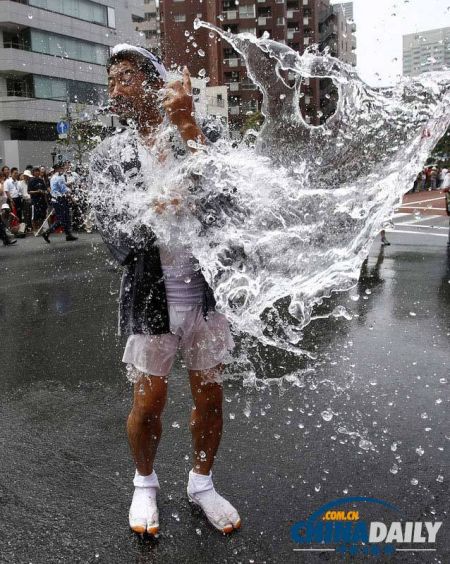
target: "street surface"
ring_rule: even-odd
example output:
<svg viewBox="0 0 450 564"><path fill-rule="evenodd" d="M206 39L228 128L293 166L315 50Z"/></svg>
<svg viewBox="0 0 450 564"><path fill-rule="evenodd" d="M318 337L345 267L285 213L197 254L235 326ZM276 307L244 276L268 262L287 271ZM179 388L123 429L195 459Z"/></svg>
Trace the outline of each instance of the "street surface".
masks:
<svg viewBox="0 0 450 564"><path fill-rule="evenodd" d="M13 247L0 247L0 319L3 351L0 372L0 564L254 563L343 562L335 552L299 552L289 533L292 524L307 517L324 503L346 496L376 497L399 506L402 521L445 521L433 550L425 552L397 552L391 561L411 563L450 562L448 510L449 428L448 398L450 313L449 221L434 201L429 209L428 193L413 194L413 201L397 211L394 229L386 229L391 246L383 248L376 240L358 285L348 293L337 294L324 309L344 305L353 318L318 319L305 330L305 346L317 353L317 360L306 363L270 350L260 371L275 382L264 389L243 386L241 374L225 383L224 436L214 471L216 487L239 509L243 523L241 531L224 538L188 505L185 490L189 466L190 439L188 425L190 402L187 377L179 361L170 377L169 399L164 418L164 432L155 467L161 483L160 502L161 536L155 541L134 535L128 528L128 510L132 494L133 467L126 440L125 424L131 403L131 388L125 379L121 358L123 343L115 334L119 275L97 235L81 234L78 242L68 244L62 236L54 236L50 246L35 237L20 241ZM281 374L297 371L296 384L278 386ZM361 556L344 560L359 563L389 561L383 558ZM363 519L380 518L373 508L358 507Z"/></svg>

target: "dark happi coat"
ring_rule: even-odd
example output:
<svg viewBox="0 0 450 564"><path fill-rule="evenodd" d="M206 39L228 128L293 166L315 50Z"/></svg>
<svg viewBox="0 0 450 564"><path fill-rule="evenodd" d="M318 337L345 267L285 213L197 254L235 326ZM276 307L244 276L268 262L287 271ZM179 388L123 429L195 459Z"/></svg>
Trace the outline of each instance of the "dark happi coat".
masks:
<svg viewBox="0 0 450 564"><path fill-rule="evenodd" d="M128 184L144 188L145 180L142 176L137 143L137 133L133 130L126 130L103 141L92 155L90 166L91 203L99 230L105 243L115 260L124 268L121 285L119 303L119 334L127 336L133 334L162 334L170 332L169 318L165 287L157 239L152 230L146 226L142 226L130 234L116 228L123 218L123 210L114 206L113 195L117 186L121 186L124 190ZM203 313L206 320L208 312L215 309L216 303L212 289L206 283L203 298ZM217 128L205 126L202 129L210 141L215 141L219 134ZM184 150L174 144L174 152L182 158Z"/></svg>

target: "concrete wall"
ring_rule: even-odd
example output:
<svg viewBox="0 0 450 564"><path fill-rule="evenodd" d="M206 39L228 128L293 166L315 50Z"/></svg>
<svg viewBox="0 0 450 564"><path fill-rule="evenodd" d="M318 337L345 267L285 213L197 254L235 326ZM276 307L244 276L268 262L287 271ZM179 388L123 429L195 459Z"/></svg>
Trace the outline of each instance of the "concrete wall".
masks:
<svg viewBox="0 0 450 564"><path fill-rule="evenodd" d="M34 141L15 141L7 140L3 142L4 148L4 155L2 165L6 165L10 167L17 167L20 171L24 170L25 166L29 164L50 167L52 164L51 152L55 146L55 142L48 142L42 141L38 142Z"/></svg>

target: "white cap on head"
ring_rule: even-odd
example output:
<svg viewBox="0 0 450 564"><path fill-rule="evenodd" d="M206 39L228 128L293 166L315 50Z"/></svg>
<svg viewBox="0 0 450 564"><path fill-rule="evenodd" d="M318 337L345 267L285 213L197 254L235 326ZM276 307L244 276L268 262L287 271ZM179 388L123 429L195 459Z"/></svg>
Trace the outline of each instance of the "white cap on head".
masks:
<svg viewBox="0 0 450 564"><path fill-rule="evenodd" d="M33 175L30 170L26 169L22 174L25 176L29 177L29 178L33 177Z"/></svg>
<svg viewBox="0 0 450 564"><path fill-rule="evenodd" d="M1 207L2 210L10 210L10 206L8 204L4 203Z"/></svg>
<svg viewBox="0 0 450 564"><path fill-rule="evenodd" d="M139 54L143 57L151 61L151 62L157 71L162 80L166 82L167 80L167 72L164 66L160 60L152 53L146 49L140 47L134 46L130 44L122 43L114 46L111 50L111 56L117 55L122 52L134 52Z"/></svg>

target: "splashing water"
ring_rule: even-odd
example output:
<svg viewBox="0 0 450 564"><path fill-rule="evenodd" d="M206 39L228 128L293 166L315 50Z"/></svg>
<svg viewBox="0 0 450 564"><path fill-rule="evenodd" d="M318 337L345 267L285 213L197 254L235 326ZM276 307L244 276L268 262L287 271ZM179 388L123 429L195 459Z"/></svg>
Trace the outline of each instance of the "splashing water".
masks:
<svg viewBox="0 0 450 564"><path fill-rule="evenodd" d="M362 263L372 242L410 187L433 147L450 125L450 73L434 73L403 81L390 89L373 89L361 81L352 67L328 55L309 50L302 56L285 45L245 33L235 35L196 19L195 28L204 27L218 34L241 54L251 80L262 90L265 122L253 145L243 142L236 148L226 138L181 160L165 155L163 159L156 158L164 143L178 135L167 122L163 123L159 142L147 155L141 154L144 182L141 174L124 173L122 186L117 186L113 196L109 185L104 199L96 192L97 204L116 208L116 217L124 218L120 229L136 234L143 224L151 227L161 241L167 242L189 241L207 280L215 292L218 309L226 314L236 330L256 338L262 345L272 345L296 353L301 353L301 329L311 321L313 308L333 292L346 290L356 283ZM312 77L331 78L338 90L339 98L336 113L323 125L315 127L307 124L300 111L300 89L304 80ZM168 198L181 196L182 204L175 210L157 216L150 205L154 198ZM121 146L121 155L131 163L130 142L138 136L132 129L124 136L118 136L111 142ZM344 308L337 308L332 315L349 317ZM285 80L288 73L294 81L293 87Z"/></svg>

